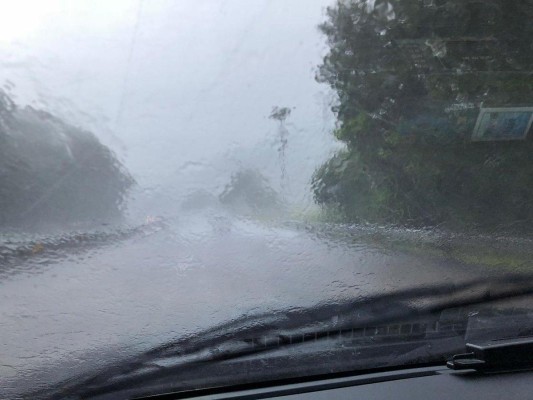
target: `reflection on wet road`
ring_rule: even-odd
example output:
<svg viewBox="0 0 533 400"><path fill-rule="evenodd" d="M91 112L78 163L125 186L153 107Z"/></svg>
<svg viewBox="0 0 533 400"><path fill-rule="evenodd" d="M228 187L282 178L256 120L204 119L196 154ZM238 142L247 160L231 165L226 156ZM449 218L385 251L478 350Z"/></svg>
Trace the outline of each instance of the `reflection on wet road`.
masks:
<svg viewBox="0 0 533 400"><path fill-rule="evenodd" d="M358 241L350 241L324 230L278 224L272 225L249 221L214 212L209 215L192 215L158 225L157 229L146 227L122 236L108 236L108 243L96 240L94 246L74 246L67 240L63 251L60 246L52 252L47 251L46 244L18 264L11 259L11 272L0 276L0 314L1 322L0 375L8 384L2 384L10 398L30 376L33 387L93 369L88 353L117 348L124 352L144 349L240 316L269 310L305 306L364 296L368 294L433 283L453 282L468 278L472 273L467 269L428 259L390 252Z"/></svg>

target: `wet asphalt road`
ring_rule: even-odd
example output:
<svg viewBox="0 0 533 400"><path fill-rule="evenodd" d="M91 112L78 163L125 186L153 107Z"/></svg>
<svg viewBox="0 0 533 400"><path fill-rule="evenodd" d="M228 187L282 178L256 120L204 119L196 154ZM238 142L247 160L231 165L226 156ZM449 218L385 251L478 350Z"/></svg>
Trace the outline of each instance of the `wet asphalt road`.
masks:
<svg viewBox="0 0 533 400"><path fill-rule="evenodd" d="M86 355L119 348L118 358L243 315L273 310L314 305L420 285L460 281L472 277L475 271L442 261L391 252L356 241L349 241L323 231L280 224L268 225L214 212L189 216L141 230L132 235L72 252L68 249L55 251L53 257L40 247L30 259L10 264L10 274L0 275L0 380L0 398L15 398L18 393L95 369L94 360Z"/></svg>

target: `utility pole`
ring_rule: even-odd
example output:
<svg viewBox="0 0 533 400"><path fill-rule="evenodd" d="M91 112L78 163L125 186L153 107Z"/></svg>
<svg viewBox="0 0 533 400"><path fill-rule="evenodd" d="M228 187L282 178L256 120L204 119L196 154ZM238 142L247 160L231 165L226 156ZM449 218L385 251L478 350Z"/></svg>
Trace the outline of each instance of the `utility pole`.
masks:
<svg viewBox="0 0 533 400"><path fill-rule="evenodd" d="M289 132L285 125L285 120L289 117L291 113L291 109L287 107L280 107L274 106L269 117L269 118L275 120L279 122L278 131L280 142L280 146L278 149L281 171L281 185L282 191L284 194L286 187L286 179L287 181L285 152L288 144L288 140Z"/></svg>

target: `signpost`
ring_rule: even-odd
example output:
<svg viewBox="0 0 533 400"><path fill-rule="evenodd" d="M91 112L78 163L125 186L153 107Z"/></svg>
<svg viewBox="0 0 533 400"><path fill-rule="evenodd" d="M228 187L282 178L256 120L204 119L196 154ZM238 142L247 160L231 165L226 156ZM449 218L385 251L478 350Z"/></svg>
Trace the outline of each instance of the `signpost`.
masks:
<svg viewBox="0 0 533 400"><path fill-rule="evenodd" d="M533 123L533 107L516 107L512 108L506 107L498 108L481 108L474 130L472 137L472 141L491 141L514 140L524 140L526 137Z"/></svg>

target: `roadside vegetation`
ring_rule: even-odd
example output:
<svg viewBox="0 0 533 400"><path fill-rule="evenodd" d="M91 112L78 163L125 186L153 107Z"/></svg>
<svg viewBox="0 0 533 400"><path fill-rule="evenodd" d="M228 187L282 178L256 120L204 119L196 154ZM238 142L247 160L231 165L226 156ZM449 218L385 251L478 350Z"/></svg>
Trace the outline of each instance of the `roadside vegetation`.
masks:
<svg viewBox="0 0 533 400"><path fill-rule="evenodd" d="M327 20L320 28L327 38L329 50L317 74L317 79L329 85L337 94L338 101L333 107L338 123L334 134L346 147L315 171L312 184L315 201L334 215L341 215L344 222L349 222L491 234L506 232L511 235L529 235L533 226L533 138L531 132L522 140L473 141L472 137L480 109L490 107L533 107L533 56L530 39L533 35L533 2L529 0L506 1L441 0L423 1L399 0L342 0L327 10ZM488 264L498 264L483 245L474 259L486 258ZM471 255L457 255L468 261Z"/></svg>
<svg viewBox="0 0 533 400"><path fill-rule="evenodd" d="M279 195L270 185L268 181L259 171L252 169L241 169L234 173L231 177L230 181L219 196L219 200L222 204L239 213L263 219L268 219L278 217L285 211L285 205Z"/></svg>
<svg viewBox="0 0 533 400"><path fill-rule="evenodd" d="M0 91L0 229L21 228L25 230L34 230L40 227L61 226L65 227L73 224L107 222L120 217L128 190L134 183L133 179L111 151L99 142L95 135L90 132L77 128L46 112L29 107L18 107L6 93Z"/></svg>

